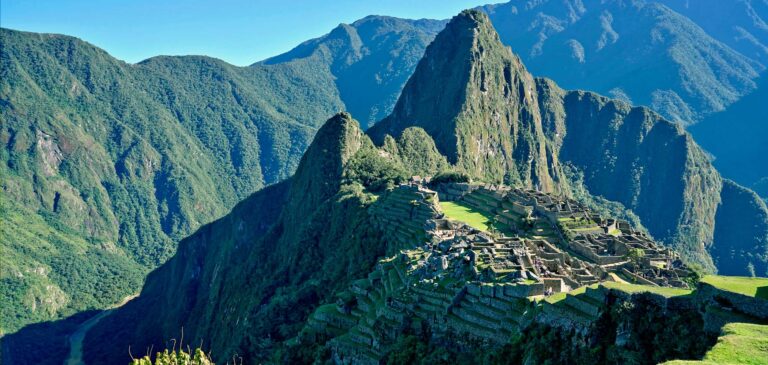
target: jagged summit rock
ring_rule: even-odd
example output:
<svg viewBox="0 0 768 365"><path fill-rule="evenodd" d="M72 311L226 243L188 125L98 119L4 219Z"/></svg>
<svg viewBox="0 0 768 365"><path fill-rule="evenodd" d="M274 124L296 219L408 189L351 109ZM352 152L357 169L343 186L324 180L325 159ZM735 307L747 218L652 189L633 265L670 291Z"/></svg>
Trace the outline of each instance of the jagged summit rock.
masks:
<svg viewBox="0 0 768 365"><path fill-rule="evenodd" d="M399 136L405 128L413 126L421 127L432 136L438 149L452 162L474 176L490 181L514 183L549 191L557 190L555 179L559 165L556 156L547 148L536 93L536 82L517 56L501 43L498 35L485 14L474 10L467 10L454 17L429 47L413 75L406 85L391 115L370 129L369 133L376 143L382 143L385 135Z"/></svg>
<svg viewBox="0 0 768 365"><path fill-rule="evenodd" d="M344 166L347 162L362 146L364 135L357 121L348 112L340 112L332 117L320 128L312 142L302 158L292 180L290 192L290 198L287 203L284 215L288 225L299 224L307 210L305 207L315 207L323 201L337 193L340 184Z"/></svg>

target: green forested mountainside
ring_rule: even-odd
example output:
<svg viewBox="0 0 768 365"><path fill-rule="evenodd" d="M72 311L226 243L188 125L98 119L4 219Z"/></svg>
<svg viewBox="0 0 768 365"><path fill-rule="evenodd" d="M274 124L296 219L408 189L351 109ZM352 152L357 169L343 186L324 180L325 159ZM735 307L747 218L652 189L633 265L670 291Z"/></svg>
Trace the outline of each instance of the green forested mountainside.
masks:
<svg viewBox="0 0 768 365"><path fill-rule="evenodd" d="M423 54L424 49L444 26L446 21L424 19L420 20L408 20L382 16L369 16L350 24L341 24L325 36L305 42L288 52L261 62L260 64L278 64L303 59L320 64L328 68L335 78L335 83L339 94L349 112L361 121L365 129L389 114L399 95L400 91Z"/></svg>
<svg viewBox="0 0 768 365"><path fill-rule="evenodd" d="M552 124L564 126L560 157L583 171L585 185L591 193L623 204L637 214L654 237L674 247L689 259L710 268L714 267L706 249L712 242L715 216L720 200L721 178L704 153L680 126L662 119L659 115L645 108L635 108L621 101L612 100L592 93L576 91L567 92L560 90L548 80L541 80L539 90L545 105L553 105L555 112L551 116ZM744 261L739 270L745 270L746 265ZM754 217L744 215L748 220Z"/></svg>
<svg viewBox="0 0 768 365"><path fill-rule="evenodd" d="M589 90L651 107L670 120L686 124L698 121L707 114L721 110L755 87L753 80L765 66L765 60L752 52L741 54L727 45L732 45L739 50L762 49L761 44L739 47L743 43L753 43L751 39L721 43L718 39L728 38L723 32L736 32L747 38L736 26L755 29L754 34L761 32L765 24L749 10L743 10L738 18L725 16L716 9L736 7L744 1L731 0L717 1L719 7L711 8L699 2L689 6L709 15L699 17L694 10L683 13L692 15L690 19L655 1L647 0L621 1L546 0L535 2L511 2L481 7L490 17L505 44L510 45L536 75L551 78L566 88ZM720 33L715 19L724 19L724 28ZM690 2L669 0L662 3ZM756 8L765 7L753 1ZM716 34L716 40L708 32Z"/></svg>
<svg viewBox="0 0 768 365"><path fill-rule="evenodd" d="M714 164L723 175L745 186L759 188L760 180L768 177L768 163L764 160L768 153L768 110L764 107L768 98L768 76L763 76L759 81L759 86L754 92L741 99L722 112L714 114L689 129L700 145L714 156ZM763 190L762 197L768 197L768 191Z"/></svg>
<svg viewBox="0 0 768 365"><path fill-rule="evenodd" d="M343 105L334 91L330 76L303 61L271 66L236 68L218 60L201 57L159 57L134 65L124 64L85 42L70 37L19 32L3 29L0 95L2 102L2 194L54 230L67 226L66 234L79 238L93 257L112 253L139 264L122 275L135 275L164 261L175 252L175 243L200 225L224 214L232 205L255 190L289 176L318 124L316 118L331 114ZM92 289L58 281L69 272L61 271L51 274L53 288L80 309L99 307L93 302L77 303L77 297L99 294ZM39 251L18 236L8 236L3 243L4 256L36 257L27 250ZM16 283L18 299L41 291L41 282L22 290L20 279L4 271L2 280ZM27 304L12 302L19 312L28 311L26 318L45 319ZM124 282L128 291L137 290L139 279ZM25 322L3 323L3 331L13 330ZM38 265L47 272L60 269L44 261ZM54 251L49 260L64 260L62 252ZM129 267L115 265L116 272ZM48 318L56 318L57 313L51 311ZM95 275L84 280L98 280Z"/></svg>
<svg viewBox="0 0 768 365"><path fill-rule="evenodd" d="M50 214L40 214L4 197L0 197L0 213L2 220L0 227L0 245L2 252L0 259L0 314L0 336L5 335L29 323L44 321L96 308L104 308L134 293L142 282L147 269L138 264L112 243L104 241L87 240L71 228L59 222Z"/></svg>
<svg viewBox="0 0 768 365"><path fill-rule="evenodd" d="M58 235L75 234L71 240L82 240L103 251L118 253L104 260L127 278L168 258L175 249L175 243L197 227L223 214L236 202L262 186L290 176L320 121L339 109L351 110L367 126L389 113L402 87L435 33L445 25L440 21L410 21L384 17L370 17L339 27L326 36L307 42L286 54L241 69L207 57L158 57L130 66L75 38L1 30L2 64L0 71L2 166L9 178L2 180L3 191L32 221L43 222ZM647 103L669 116L704 113L710 106L724 105L751 87L748 81L764 63L743 52L743 42L715 32L699 17L689 16L712 36L665 8L640 2L561 2L567 7L554 7L555 1L534 3L521 23L505 20L511 14L526 13L514 3L487 9L503 37L527 61L531 55L514 42L542 43L542 55L530 58L529 66L538 74L540 65L562 69L602 70L582 75L612 95L628 95L636 104L643 101L610 83L596 84L605 75L612 76L626 66L603 62L597 66L565 67L547 58L563 60L579 54L579 44L584 50L586 63L637 54L636 49L622 45L639 33L646 60L667 57L653 64L666 71L648 76L645 69L633 69L616 77L618 87L635 83L665 85L660 93L642 90L645 94L660 96ZM563 124L545 123L558 112L556 106L546 117L527 116L533 106L524 104L505 110L528 122L507 141L489 140L514 153L499 163L485 154L478 162L463 160L473 169L504 168L508 180L563 187L567 181L558 176ZM713 187L711 174L700 185L694 180L668 185L674 188L660 195L683 191L685 206L664 213L684 219L672 226L660 215L643 218L665 222L653 227L655 234L679 243L682 237L671 230L683 227L694 231L686 234L695 255L701 255L699 239L709 241L715 194L698 194ZM596 171L611 171L611 156L594 165L583 181L592 181L591 189L636 210L661 211L669 206L653 206L640 181L626 184L633 187L614 196L610 177ZM406 146L396 158L404 165L420 164L410 172L423 175L446 162L437 154L423 160L412 158L439 148L408 143L420 137L417 131L414 138L401 138L392 145ZM762 4L753 0L747 8L753 30L737 17L729 17L736 32L746 29L748 43L760 50L759 34ZM9 272L1 277L19 292L51 302L57 295L46 296L42 281L27 285ZM716 224L722 234L714 233L717 247L729 247L731 237L745 237L736 222L749 224L749 217L738 217L733 222ZM489 69L471 74L485 84L472 90L477 96L496 84L484 78L504 63L487 62ZM15 302L19 324L49 318L47 312L23 312L31 307ZM85 298L95 293L91 288L76 293L78 286L50 280L70 298ZM123 289L86 306L70 302L71 308L97 308L131 290ZM547 52L561 40L568 40L568 53ZM746 194L733 194L741 203L762 212ZM467 125L466 136L490 127ZM511 38L504 36L528 28L528 35ZM2 248L20 248L19 241L7 241ZM758 243L763 227L757 224L753 236ZM365 178L377 181L394 177L384 174ZM601 49L599 57L591 54L589 44ZM111 263L126 258L141 265ZM734 269L744 272L737 254ZM516 86L531 85L521 78ZM575 71L561 80L567 84ZM494 151L488 146L479 146L482 151ZM594 88L582 82L575 87ZM675 90L682 102L666 89ZM487 113L496 101L484 106Z"/></svg>
<svg viewBox="0 0 768 365"><path fill-rule="evenodd" d="M341 25L325 38L310 42L279 59L240 68L209 57L155 57L137 64L126 64L87 43L71 37L0 29L2 56L0 82L2 165L6 178L2 182L2 193L32 214L44 216L51 227L68 226L80 239L114 247L138 264L133 269L153 267L173 254L177 242L199 226L224 214L235 203L257 189L290 176L320 122L347 104L364 115L387 113L425 46L445 22L428 20L414 21L383 17L369 17L350 25ZM56 314L32 315L28 306L16 303L16 309L38 319L55 318ZM2 248L15 251L25 246L9 237ZM297 56L303 48L312 48L308 55ZM18 328L20 321L3 330Z"/></svg>
<svg viewBox="0 0 768 365"><path fill-rule="evenodd" d="M546 191L566 190L554 184L560 168L555 152L547 145L537 102L534 94L535 82L517 57L499 42L497 34L488 23L486 28L476 29L475 19L460 17L444 30L426 50L425 55L406 85L391 115L372 127L368 132L378 144L382 144L386 135L399 136L407 127L416 126L423 128L435 141L437 149L459 168L484 181L539 188Z"/></svg>
<svg viewBox="0 0 768 365"><path fill-rule="evenodd" d="M765 66L768 62L768 25L768 3L764 0L656 0L677 12L689 18L714 38L742 54L759 62Z"/></svg>
<svg viewBox="0 0 768 365"><path fill-rule="evenodd" d="M722 275L744 275L768 277L768 209L765 202L753 192L729 180L725 180L721 194L722 203L718 210L715 221L714 238L714 244L709 250ZM742 268L746 262L747 268L746 272Z"/></svg>
<svg viewBox="0 0 768 365"><path fill-rule="evenodd" d="M158 57L133 65L122 63L89 44L70 37L43 35L3 30L3 76L2 80L4 161L10 177L2 183L7 196L35 209L45 209L86 237L107 240L127 250L143 265L157 264L173 253L173 241L183 237L199 225L223 214L229 206L256 189L289 176L313 133L318 116L329 115L343 104L332 91L331 79L304 62L274 66L236 68L214 59L199 57Z"/></svg>

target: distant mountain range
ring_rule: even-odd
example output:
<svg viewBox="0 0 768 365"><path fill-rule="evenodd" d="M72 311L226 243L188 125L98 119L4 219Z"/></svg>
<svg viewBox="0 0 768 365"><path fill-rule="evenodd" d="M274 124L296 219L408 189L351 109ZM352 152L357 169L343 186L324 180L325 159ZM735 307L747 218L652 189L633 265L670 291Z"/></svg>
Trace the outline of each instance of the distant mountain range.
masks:
<svg viewBox="0 0 768 365"><path fill-rule="evenodd" d="M754 79L765 67L765 46L768 42L768 36L761 27L762 18L768 19L764 6L755 12L738 0L706 1L718 5L710 7L700 2L686 7L687 1L597 0L546 0L534 2L512 1L480 8L489 14L503 41L519 54L535 75L549 77L567 87L594 91L650 107L669 119L685 124L695 123L708 114L721 110L755 88ZM732 38L731 27L741 23L755 34L752 48ZM725 12L743 14L721 22L730 24L714 24L707 19L722 19ZM712 36L696 23L703 21L707 28L723 29ZM664 2L678 9L682 14L671 10ZM731 45L745 51L748 55L737 52ZM686 18L685 13L690 13L693 18ZM756 18L745 20L751 14Z"/></svg>
<svg viewBox="0 0 768 365"><path fill-rule="evenodd" d="M173 256L179 240L223 215L255 191L290 178L322 122L338 111L349 110L365 129L394 112L387 123L400 133L413 117L431 135L441 153L479 177L503 179L555 191L569 189L559 165L566 161L582 170L587 188L635 211L654 235L680 248L708 266L712 256L724 272L743 272L747 261L764 262L762 250L754 258L744 256L765 243L760 205L749 191L721 179L683 131L665 122L654 128L677 142L672 166L657 167L662 156L651 138L641 150L626 151L645 133L602 135L606 124L640 128L659 117L589 93L566 92L523 71L513 84L532 94L517 101L545 104L553 113L537 116L532 106L516 105L497 120L517 134L484 144L456 143L447 131L439 132L428 105L394 106L426 48L447 22L371 16L335 29L288 52L247 67L236 67L209 57L157 57L135 64L125 64L86 42L66 36L0 30L0 84L3 212L6 234L0 236L3 251L0 310L4 319L0 331L10 333L28 323L53 319L87 309L104 308L137 290L145 273ZM737 118L739 107L715 114L751 91L766 62L766 1L708 1L709 7L692 6L688 1L590 0L549 0L482 6L499 32L501 41L511 47L534 76L549 76L566 88L592 90L653 108L664 116L688 125L701 120L702 143L728 177L746 186L765 174L752 176L726 161L745 161L743 150L719 152L704 134L727 136L719 128ZM598 134L610 154L597 157L577 149ZM562 112L600 115L581 133ZM757 215L758 223L714 218L728 209ZM684 160L707 172L700 181L678 170ZM488 150L503 144L504 160L487 156L474 163L472 154ZM759 117L748 135L760 143ZM649 194L659 182L672 189ZM733 133L727 143L740 144L743 136ZM493 131L489 124L462 132ZM443 105L447 116L459 105ZM413 86L409 96L425 97ZM619 159L634 166L617 168ZM515 117L526 121L518 131ZM483 105L487 113L499 106Z"/></svg>
<svg viewBox="0 0 768 365"><path fill-rule="evenodd" d="M305 42L287 53L271 58L256 64L272 65L305 60L316 62L332 74L339 95L347 110L362 122L365 129L389 114L402 88L423 54L425 48L445 25L445 21L423 19L414 21L382 16L370 16L349 24L341 24L325 36Z"/></svg>

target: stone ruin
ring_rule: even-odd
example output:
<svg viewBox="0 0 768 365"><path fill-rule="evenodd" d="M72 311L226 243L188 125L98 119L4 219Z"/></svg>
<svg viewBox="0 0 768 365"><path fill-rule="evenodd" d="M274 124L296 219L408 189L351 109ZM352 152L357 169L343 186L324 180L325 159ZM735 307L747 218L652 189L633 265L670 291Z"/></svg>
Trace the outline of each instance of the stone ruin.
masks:
<svg viewBox="0 0 768 365"><path fill-rule="evenodd" d="M433 220L427 230L432 242L431 252L453 260L460 257L463 263L471 256L472 270L480 279L519 282L529 280L549 283L546 289L554 292L565 291L602 281L624 281L648 285L688 288L685 280L691 273L675 252L659 245L643 233L633 230L628 222L603 218L575 200L534 191L491 185L472 185L463 182L437 185L436 190L439 199L459 201L490 217L496 228L493 233L480 232L460 223L437 219ZM457 248L445 252L448 246ZM473 254L466 254L469 249Z"/></svg>

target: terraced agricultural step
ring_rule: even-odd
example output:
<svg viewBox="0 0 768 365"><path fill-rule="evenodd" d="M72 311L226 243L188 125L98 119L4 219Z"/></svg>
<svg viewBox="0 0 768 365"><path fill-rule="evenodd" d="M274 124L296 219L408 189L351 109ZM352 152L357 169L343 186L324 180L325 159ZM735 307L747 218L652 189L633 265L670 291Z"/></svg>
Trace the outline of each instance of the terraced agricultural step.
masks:
<svg viewBox="0 0 768 365"><path fill-rule="evenodd" d="M431 321L436 318L442 318L444 314L440 313L440 314L419 306L414 307L414 314L418 317L426 320Z"/></svg>
<svg viewBox="0 0 768 365"><path fill-rule="evenodd" d="M572 295L567 295L564 301L564 304L577 309L582 312L587 314L593 318L597 318L601 310L601 305L596 305L587 297L583 295L574 296Z"/></svg>
<svg viewBox="0 0 768 365"><path fill-rule="evenodd" d="M401 277L395 268L391 268L387 273L387 276L389 279L390 284L391 292L395 292L396 291L404 285L403 281L402 281Z"/></svg>
<svg viewBox="0 0 768 365"><path fill-rule="evenodd" d="M412 287L413 292L422 296L433 298L444 301L450 303L455 295L455 293L451 292L442 291L439 287L437 288L429 288L421 286Z"/></svg>
<svg viewBox="0 0 768 365"><path fill-rule="evenodd" d="M351 310L351 315L358 319L364 317L367 313L367 311L365 311L358 307L356 307Z"/></svg>
<svg viewBox="0 0 768 365"><path fill-rule="evenodd" d="M349 332L350 338L352 341L364 346L368 347L372 346L373 340L372 336L370 334L362 332L357 327L353 327Z"/></svg>
<svg viewBox="0 0 768 365"><path fill-rule="evenodd" d="M420 296L419 297L420 300L419 303L428 303L433 306L434 306L441 308L446 308L449 304L450 306L450 301L440 297Z"/></svg>
<svg viewBox="0 0 768 365"><path fill-rule="evenodd" d="M382 295L381 288L380 286L376 286L375 288L368 293L368 297L371 301L372 303L376 303L381 302L383 298Z"/></svg>
<svg viewBox="0 0 768 365"><path fill-rule="evenodd" d="M423 301L425 302L420 302L416 305L420 308L429 312L437 314L441 314L445 313L445 307L444 307L430 303L431 302Z"/></svg>
<svg viewBox="0 0 768 365"><path fill-rule="evenodd" d="M501 327L498 319L487 316L471 308L460 306L453 309L453 313L459 317L463 319L474 323L478 325L492 330L496 330Z"/></svg>
<svg viewBox="0 0 768 365"><path fill-rule="evenodd" d="M360 321L356 327L355 328L362 333L369 334L367 335L373 336L374 334L373 327L373 323L375 323L375 316L370 316L372 317L367 317ZM373 319L373 321L372 321L368 319Z"/></svg>
<svg viewBox="0 0 768 365"><path fill-rule="evenodd" d="M600 289L595 289L589 286L581 296L584 296L590 300L594 304L600 306L604 305L605 299L605 294L604 290Z"/></svg>
<svg viewBox="0 0 768 365"><path fill-rule="evenodd" d="M336 347L337 350L340 354L349 356L354 354L355 358L355 362L359 364L378 364L381 357L370 349L363 346L352 340L348 334L345 335L337 337L331 340L331 345Z"/></svg>
<svg viewBox="0 0 768 365"><path fill-rule="evenodd" d="M365 296L356 296L358 306L361 310L366 312L374 308L374 303L372 299L370 297L370 292Z"/></svg>
<svg viewBox="0 0 768 365"><path fill-rule="evenodd" d="M570 303L565 300L555 303L555 306L559 306L565 310L569 313L578 317L588 323L593 321L597 319L597 316L593 315L589 313L585 312L579 308L574 306Z"/></svg>
<svg viewBox="0 0 768 365"><path fill-rule="evenodd" d="M493 339L497 336L497 332L493 330L483 327L469 321L463 319L454 314L449 314L447 317L448 321L448 325L458 332L464 332L475 336L489 339Z"/></svg>
<svg viewBox="0 0 768 365"><path fill-rule="evenodd" d="M488 305L498 310L500 310L506 313L513 312L522 314L521 313L525 310L520 308L520 304L513 302L513 301L498 297L489 297L484 304Z"/></svg>
<svg viewBox="0 0 768 365"><path fill-rule="evenodd" d="M481 298L481 300L476 303L472 304L472 309L487 316L491 318L497 319L505 317L508 313L506 311L496 308L489 304L487 298Z"/></svg>

